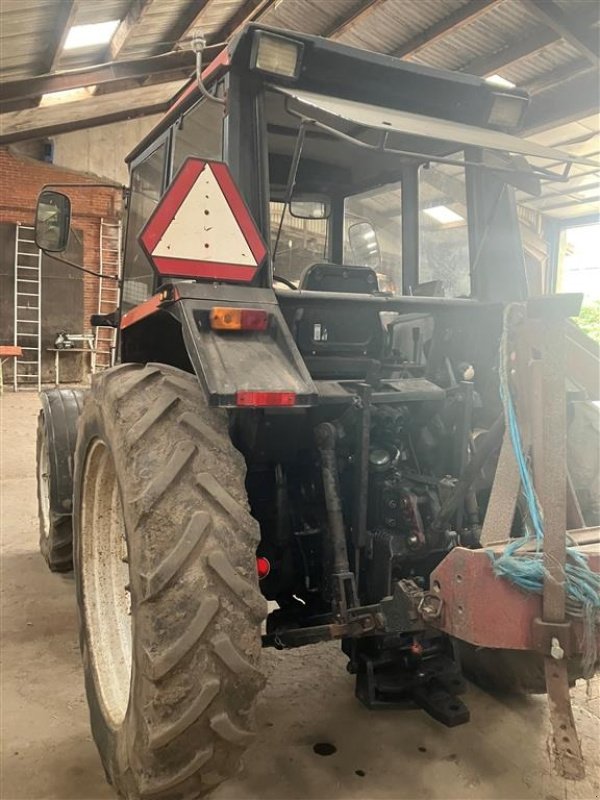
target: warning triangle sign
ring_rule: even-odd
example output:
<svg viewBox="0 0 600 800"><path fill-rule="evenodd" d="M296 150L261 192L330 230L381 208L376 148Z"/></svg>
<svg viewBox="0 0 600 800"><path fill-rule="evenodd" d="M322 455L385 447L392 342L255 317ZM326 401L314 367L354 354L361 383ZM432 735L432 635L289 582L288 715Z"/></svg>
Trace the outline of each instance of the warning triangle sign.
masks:
<svg viewBox="0 0 600 800"><path fill-rule="evenodd" d="M241 195L225 163L188 158L181 167L140 234L139 241L156 269L162 275L204 278L216 280L250 282L267 255L267 248Z"/></svg>

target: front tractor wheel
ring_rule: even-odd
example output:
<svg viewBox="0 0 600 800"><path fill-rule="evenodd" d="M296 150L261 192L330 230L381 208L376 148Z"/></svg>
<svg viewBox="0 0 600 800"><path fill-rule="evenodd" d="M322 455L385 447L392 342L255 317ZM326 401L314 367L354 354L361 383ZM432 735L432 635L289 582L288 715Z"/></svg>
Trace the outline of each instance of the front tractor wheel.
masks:
<svg viewBox="0 0 600 800"><path fill-rule="evenodd" d="M249 515L244 485L245 461L229 440L226 413L208 408L194 376L163 365L121 365L96 376L81 418L75 459L74 506L75 565L82 653L93 734L108 777L121 797L184 800L198 797L237 771L243 750L253 738L255 697L265 683L260 668L260 624L266 613L266 603L258 590L255 554L259 534L257 522Z"/></svg>

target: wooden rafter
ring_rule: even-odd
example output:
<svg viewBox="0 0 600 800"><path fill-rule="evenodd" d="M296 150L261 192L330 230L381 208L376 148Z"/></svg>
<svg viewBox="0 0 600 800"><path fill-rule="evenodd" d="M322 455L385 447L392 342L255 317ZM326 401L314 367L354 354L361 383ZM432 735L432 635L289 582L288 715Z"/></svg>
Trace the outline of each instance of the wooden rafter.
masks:
<svg viewBox="0 0 600 800"><path fill-rule="evenodd" d="M46 57L42 69L43 72L53 72L56 68L62 54L63 49L69 30L73 23L77 10L78 0L63 0L55 6L56 10L56 22L49 36L49 42Z"/></svg>
<svg viewBox="0 0 600 800"><path fill-rule="evenodd" d="M19 141L41 138L121 121L126 121L164 112L170 106L170 100L151 104L132 109L126 109L122 108L108 112L104 112L93 117L88 115L81 117L76 113L63 120L44 124L41 120L19 130L9 130L0 135L0 144L7 144ZM69 105L78 106L85 101L80 101Z"/></svg>
<svg viewBox="0 0 600 800"><path fill-rule="evenodd" d="M126 88L125 82L137 79L156 78L156 83L173 81L173 72L182 72L183 78L188 77L194 66L195 58L191 51L180 51L148 58L102 64L2 83L2 97L1 112L5 113L27 107L25 100L49 93L92 86L103 87L102 93L110 93Z"/></svg>
<svg viewBox="0 0 600 800"><path fill-rule="evenodd" d="M582 58L575 61L569 62L541 75L535 77L520 86L530 94L531 96L555 87L574 77L579 76L585 73L589 73L595 70L590 64L587 59Z"/></svg>
<svg viewBox="0 0 600 800"><path fill-rule="evenodd" d="M339 39L349 30L365 19L369 15L385 2L385 0L359 0L358 4L347 14L335 21L332 26L321 34L324 38Z"/></svg>
<svg viewBox="0 0 600 800"><path fill-rule="evenodd" d="M212 0L191 0L185 9L180 15L176 23L170 30L167 37L169 43L162 49L171 50L176 42L189 38L194 30L200 27L201 17L205 10Z"/></svg>
<svg viewBox="0 0 600 800"><path fill-rule="evenodd" d="M411 39L393 51L391 55L398 57L410 59L422 50L463 26L473 21L492 7L503 0L469 0L467 3Z"/></svg>
<svg viewBox="0 0 600 800"><path fill-rule="evenodd" d="M552 128L596 114L600 109L600 78L596 69L583 75L574 77L549 90L541 92L533 97L525 118L525 136Z"/></svg>
<svg viewBox="0 0 600 800"><path fill-rule="evenodd" d="M262 16L274 5L277 0L247 0L244 4L219 30L214 37L217 42L222 42L226 41L236 34L244 25L250 22L255 21Z"/></svg>
<svg viewBox="0 0 600 800"><path fill-rule="evenodd" d="M572 14L567 15L553 0L521 0L527 9L546 25L551 28L563 39L568 42L574 47L594 65L598 65L600 61L600 45L597 31L590 29L577 21Z"/></svg>
<svg viewBox="0 0 600 800"><path fill-rule="evenodd" d="M133 0L125 17L123 18L113 36L107 50L107 60L112 61L116 60L120 55L136 27L141 21L155 0Z"/></svg>
<svg viewBox="0 0 600 800"><path fill-rule="evenodd" d="M495 53L478 56L461 67L460 71L480 76L484 76L494 74L511 65L541 50L559 39L558 35L551 29L545 27L541 27L534 30L532 34L512 42L501 50Z"/></svg>

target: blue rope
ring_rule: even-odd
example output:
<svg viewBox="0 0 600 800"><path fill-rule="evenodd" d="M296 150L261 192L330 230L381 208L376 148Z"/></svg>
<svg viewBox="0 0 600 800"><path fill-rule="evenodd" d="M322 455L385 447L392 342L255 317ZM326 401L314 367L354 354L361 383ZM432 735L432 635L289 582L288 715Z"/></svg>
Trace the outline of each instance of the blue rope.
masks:
<svg viewBox="0 0 600 800"><path fill-rule="evenodd" d="M504 409L507 428L518 467L522 491L527 509L529 519L525 521L525 535L509 542L499 557L490 551L495 574L507 579L526 592L542 594L544 582L547 573L543 561L543 545L544 529L543 512L536 494L530 469L526 457L510 387L508 372L508 339L509 317L513 306L508 306L505 311L500 351L500 394ZM586 556L574 547L567 547L567 561L564 569L567 603L575 606L574 613L584 616L584 649L583 660L584 674L592 674L597 656L594 632L595 621L600 609L600 576L590 569ZM532 539L532 531L535 538L535 550L516 557L517 551Z"/></svg>

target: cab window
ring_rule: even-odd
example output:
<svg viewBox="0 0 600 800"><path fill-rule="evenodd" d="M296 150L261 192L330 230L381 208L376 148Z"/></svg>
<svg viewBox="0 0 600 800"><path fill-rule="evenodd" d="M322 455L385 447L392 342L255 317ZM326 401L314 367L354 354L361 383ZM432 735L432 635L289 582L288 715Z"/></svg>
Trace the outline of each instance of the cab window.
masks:
<svg viewBox="0 0 600 800"><path fill-rule="evenodd" d="M175 130L173 160L172 170L174 175L188 156L196 156L216 160L221 160L223 151L223 133L224 105L210 100L202 100L184 115Z"/></svg>
<svg viewBox="0 0 600 800"><path fill-rule="evenodd" d="M402 197L401 182L395 182L347 197L344 204L344 264L367 266L371 267L377 272L379 290L399 294L402 290L402 219L401 209Z"/></svg>
<svg viewBox="0 0 600 800"><path fill-rule="evenodd" d="M139 234L155 208L162 193L163 177L166 154L166 143L164 142L132 170L124 261L124 274L122 306L125 311L147 299L153 293L154 275L153 268L138 241Z"/></svg>
<svg viewBox="0 0 600 800"><path fill-rule="evenodd" d="M270 205L270 235L274 264L275 278L280 277L297 286L305 269L314 264L327 260L329 218L315 218L294 216L283 202L271 200Z"/></svg>
<svg viewBox="0 0 600 800"><path fill-rule="evenodd" d="M437 282L438 286L430 291L448 297L469 297L471 292L465 172L464 167L439 163L433 163L420 171L420 211L419 215L420 245L419 283Z"/></svg>

